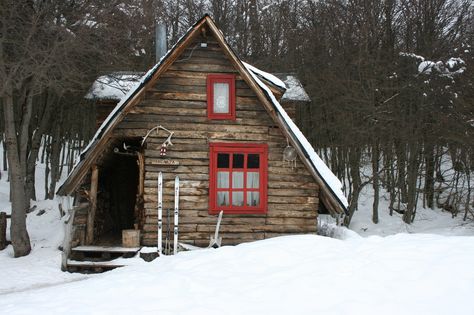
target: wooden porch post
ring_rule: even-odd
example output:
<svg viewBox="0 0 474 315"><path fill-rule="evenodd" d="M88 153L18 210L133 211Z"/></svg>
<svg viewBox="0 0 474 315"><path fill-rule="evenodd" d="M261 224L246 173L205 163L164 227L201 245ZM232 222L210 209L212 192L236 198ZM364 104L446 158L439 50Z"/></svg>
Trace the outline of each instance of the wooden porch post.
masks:
<svg viewBox="0 0 474 315"><path fill-rule="evenodd" d="M90 191L90 208L88 214L87 221L87 225L86 244L91 245L94 241L94 223L97 205L98 180L99 172L97 165L93 165L92 168L91 182Z"/></svg>

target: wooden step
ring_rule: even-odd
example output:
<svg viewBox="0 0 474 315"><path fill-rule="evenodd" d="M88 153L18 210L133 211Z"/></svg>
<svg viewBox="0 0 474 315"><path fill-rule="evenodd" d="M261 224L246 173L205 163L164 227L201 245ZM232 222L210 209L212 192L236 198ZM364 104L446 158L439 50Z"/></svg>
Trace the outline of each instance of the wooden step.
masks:
<svg viewBox="0 0 474 315"><path fill-rule="evenodd" d="M68 259L67 261L67 265L73 267L91 267L112 268L123 267L127 265L123 263L119 263L111 261L80 261Z"/></svg>
<svg viewBox="0 0 474 315"><path fill-rule="evenodd" d="M69 272L90 273L99 273L111 270L117 268L124 267L126 264L109 261L80 261L69 259L67 261L67 269Z"/></svg>
<svg viewBox="0 0 474 315"><path fill-rule="evenodd" d="M78 246L71 249L72 251L81 252L91 252L100 253L98 252L107 253L136 253L142 248L138 247L131 247L107 246Z"/></svg>

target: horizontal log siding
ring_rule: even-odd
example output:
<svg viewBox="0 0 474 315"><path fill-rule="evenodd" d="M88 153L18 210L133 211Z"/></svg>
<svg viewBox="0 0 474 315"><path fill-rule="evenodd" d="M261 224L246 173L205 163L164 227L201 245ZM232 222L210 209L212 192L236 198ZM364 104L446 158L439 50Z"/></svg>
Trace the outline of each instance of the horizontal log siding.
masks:
<svg viewBox="0 0 474 315"><path fill-rule="evenodd" d="M163 172L164 180L163 213L165 234L168 224L166 219L168 208L172 219L174 176L180 175L180 206L179 237L180 241L200 246L207 245L216 225L216 216L208 215L209 142L244 142L267 143L269 147L268 176L268 213L263 215L224 215L221 230L224 244L233 244L293 233L310 233L316 231L318 199L318 186L300 161L294 169L282 161L282 152L287 142L253 92L238 75L219 47L208 40L210 49L203 49L193 44L183 54L147 93L141 101L116 128L115 137L129 137L144 136L150 128L161 125L175 132L172 139L173 145L168 150L167 157L180 163L176 166L163 166L157 165L161 145L167 135L161 131L158 137L154 132L148 139L145 154L145 192L144 196L145 222L143 229L143 245L156 246L157 232L157 179L159 170ZM206 77L208 73L236 73L236 121L220 120L208 121L207 114Z"/></svg>

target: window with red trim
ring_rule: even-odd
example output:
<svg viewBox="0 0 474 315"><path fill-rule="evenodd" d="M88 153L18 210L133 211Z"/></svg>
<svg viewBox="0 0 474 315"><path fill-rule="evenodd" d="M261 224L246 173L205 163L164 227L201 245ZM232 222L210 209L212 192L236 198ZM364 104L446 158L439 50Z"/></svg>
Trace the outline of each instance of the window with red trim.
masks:
<svg viewBox="0 0 474 315"><path fill-rule="evenodd" d="M207 77L207 93L208 115L208 119L220 119L235 120L235 76L227 74L209 74Z"/></svg>
<svg viewBox="0 0 474 315"><path fill-rule="evenodd" d="M219 143L210 143L210 175L209 190L210 194L209 199L210 206L209 211L212 215L222 210L226 213L239 214L266 213L267 201L267 169L268 147L266 144Z"/></svg>

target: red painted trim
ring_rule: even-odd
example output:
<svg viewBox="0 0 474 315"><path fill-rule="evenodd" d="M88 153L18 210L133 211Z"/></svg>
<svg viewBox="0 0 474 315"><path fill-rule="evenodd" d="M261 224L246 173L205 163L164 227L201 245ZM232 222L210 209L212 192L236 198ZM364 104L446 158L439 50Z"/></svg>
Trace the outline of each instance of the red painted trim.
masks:
<svg viewBox="0 0 474 315"><path fill-rule="evenodd" d="M268 160L268 144L242 143L210 143L210 153L209 157L210 163L209 186L209 214L217 214L222 210L227 214L262 214L267 212ZM260 166L258 170L260 178L259 188L247 188L246 180L247 168L247 160L246 158L248 154L259 154ZM229 168L219 170L229 171L229 188L217 188L217 153L230 153ZM244 167L237 170L244 172L244 188L232 188L232 164L233 154L244 153ZM248 191L258 191L260 194L260 205L254 207L246 205ZM217 191L229 191L229 206L217 206ZM240 191L244 192L244 206L232 206L232 191Z"/></svg>
<svg viewBox="0 0 474 315"><path fill-rule="evenodd" d="M235 100L236 102L235 87L235 75L229 74L209 74L207 77L207 104L208 108L207 112L208 116L208 119L215 120L236 120ZM213 88L214 83L228 83L230 88L229 95L229 113L225 114L219 113L214 113L213 110L214 89Z"/></svg>

